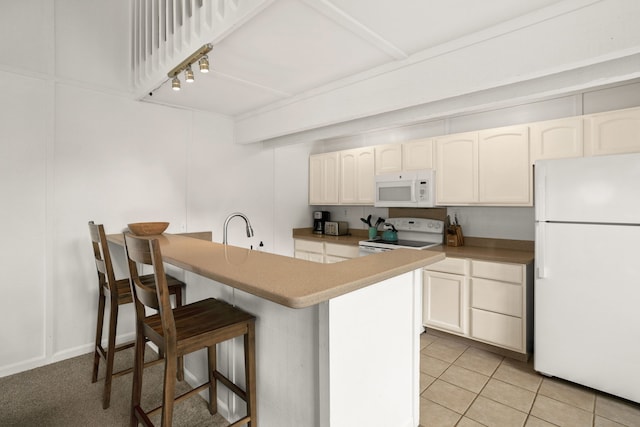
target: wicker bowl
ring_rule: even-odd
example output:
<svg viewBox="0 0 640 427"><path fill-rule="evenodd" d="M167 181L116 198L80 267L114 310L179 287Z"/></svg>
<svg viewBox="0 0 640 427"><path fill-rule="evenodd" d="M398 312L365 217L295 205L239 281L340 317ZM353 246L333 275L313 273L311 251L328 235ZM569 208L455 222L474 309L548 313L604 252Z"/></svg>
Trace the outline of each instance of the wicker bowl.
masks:
<svg viewBox="0 0 640 427"><path fill-rule="evenodd" d="M144 236L159 235L163 233L169 226L169 222L143 222L139 223L131 223L127 225L132 234L139 236Z"/></svg>

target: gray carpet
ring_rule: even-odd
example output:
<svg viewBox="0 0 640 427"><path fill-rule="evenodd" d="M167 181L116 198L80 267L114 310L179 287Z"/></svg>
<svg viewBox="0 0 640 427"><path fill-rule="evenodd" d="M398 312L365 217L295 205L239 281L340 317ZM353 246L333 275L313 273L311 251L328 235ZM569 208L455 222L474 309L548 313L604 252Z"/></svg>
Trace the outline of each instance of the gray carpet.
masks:
<svg viewBox="0 0 640 427"><path fill-rule="evenodd" d="M99 380L96 384L91 384L92 366L92 353L74 358L6 377L0 379L0 426L5 427L55 426L74 427L98 426L102 427L129 426L129 410L131 395L131 374L118 377L113 380L110 408L102 410L102 394L104 382L104 370L101 362ZM198 395L176 404L174 408L173 426L178 427L210 426L219 427L229 426L228 422L218 414L212 416L208 411L205 400ZM143 407L148 409L159 405L161 400L163 363L145 368L143 384ZM131 366L133 353L131 349L116 354L117 370L124 366ZM185 382L178 382L177 388L179 393L187 390L191 387ZM159 426L159 415L152 417L152 421ZM154 352L147 350L152 356Z"/></svg>

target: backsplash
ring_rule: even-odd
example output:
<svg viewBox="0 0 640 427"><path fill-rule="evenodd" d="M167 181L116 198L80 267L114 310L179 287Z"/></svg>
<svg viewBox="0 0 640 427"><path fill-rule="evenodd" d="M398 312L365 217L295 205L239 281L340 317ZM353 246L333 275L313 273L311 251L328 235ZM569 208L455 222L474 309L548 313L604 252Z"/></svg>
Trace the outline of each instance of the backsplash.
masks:
<svg viewBox="0 0 640 427"><path fill-rule="evenodd" d="M524 240L534 240L535 233L534 220L535 222L534 207L480 207L470 206L462 207L447 207L447 213L452 219L456 216L465 236L501 239ZM348 221L350 229L359 229L366 230L367 226L361 222L359 218L366 218L371 213L373 223L380 216L388 218L389 208L377 208L370 206L328 206L317 210L328 210L331 214L331 219L337 221Z"/></svg>

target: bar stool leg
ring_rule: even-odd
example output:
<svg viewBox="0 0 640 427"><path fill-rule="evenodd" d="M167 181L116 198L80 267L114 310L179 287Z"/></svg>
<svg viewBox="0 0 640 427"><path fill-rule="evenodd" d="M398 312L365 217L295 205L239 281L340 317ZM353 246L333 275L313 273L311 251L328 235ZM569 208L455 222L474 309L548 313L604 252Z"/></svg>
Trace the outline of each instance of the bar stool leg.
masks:
<svg viewBox="0 0 640 427"><path fill-rule="evenodd" d="M248 427L257 427L256 389L256 371L255 348L255 326L254 322L249 322L248 330L244 337L245 359L245 377L247 400L247 412L250 417L250 422L248 423Z"/></svg>
<svg viewBox="0 0 640 427"><path fill-rule="evenodd" d="M162 427L171 427L172 423L173 415L174 398L176 381L176 376L177 360L176 353L170 349L167 349L165 356L164 384L163 395L162 420L161 423Z"/></svg>
<svg viewBox="0 0 640 427"><path fill-rule="evenodd" d="M95 340L94 357L93 366L92 383L97 382L99 369L99 364L101 357L100 350L102 343L103 324L104 320L105 304L105 298L104 294L100 293L99 297L99 301L97 317L96 336Z"/></svg>
<svg viewBox="0 0 640 427"><path fill-rule="evenodd" d="M108 345L107 349L105 382L103 396L103 409L107 409L110 405L110 396L112 380L113 368L115 352L115 342L117 325L118 309L118 303L111 298L110 305L110 312L108 336Z"/></svg>
<svg viewBox="0 0 640 427"><path fill-rule="evenodd" d="M208 347L208 363L209 385L209 411L212 415L217 413L217 381L214 374L217 368L217 357L216 344Z"/></svg>
<svg viewBox="0 0 640 427"><path fill-rule="evenodd" d="M177 365L177 377L178 381L183 381L184 379L184 360L183 356L179 356L178 358ZM176 307L181 307L183 303L182 289L178 289L176 293L175 294L175 299Z"/></svg>
<svg viewBox="0 0 640 427"><path fill-rule="evenodd" d="M138 427L138 422L136 414L140 407L141 402L142 386L144 363L144 356L146 344L144 337L141 332L137 332L143 327L140 325L136 325L135 358L134 356L133 377L132 394L131 403L131 408L130 427Z"/></svg>

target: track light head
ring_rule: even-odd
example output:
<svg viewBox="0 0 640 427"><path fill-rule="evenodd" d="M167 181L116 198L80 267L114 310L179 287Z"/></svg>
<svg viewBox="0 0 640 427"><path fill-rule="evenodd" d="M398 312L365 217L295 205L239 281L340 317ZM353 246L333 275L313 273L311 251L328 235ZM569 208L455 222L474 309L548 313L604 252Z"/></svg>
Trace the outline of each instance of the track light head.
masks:
<svg viewBox="0 0 640 427"><path fill-rule="evenodd" d="M180 81L177 76L172 79L172 88L174 91L178 91L181 89L181 85Z"/></svg>
<svg viewBox="0 0 640 427"><path fill-rule="evenodd" d="M209 56L205 55L200 59L199 64L200 72L203 73L208 73L209 71L209 64L208 57Z"/></svg>
<svg viewBox="0 0 640 427"><path fill-rule="evenodd" d="M185 71L185 81L189 83L194 82L194 74L190 64L188 65Z"/></svg>

